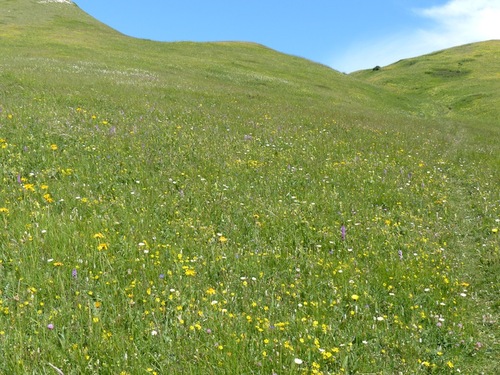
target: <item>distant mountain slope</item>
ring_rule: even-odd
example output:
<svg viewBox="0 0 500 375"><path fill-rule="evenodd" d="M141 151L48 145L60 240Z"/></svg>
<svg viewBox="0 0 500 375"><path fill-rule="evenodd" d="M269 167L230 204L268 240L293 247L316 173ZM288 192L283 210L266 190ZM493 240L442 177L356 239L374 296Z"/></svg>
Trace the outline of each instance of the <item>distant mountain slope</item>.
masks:
<svg viewBox="0 0 500 375"><path fill-rule="evenodd" d="M481 118L489 122L498 122L500 99L499 87L500 41L492 41L459 47L412 59L404 60L376 71L362 71L347 75L308 60L280 53L256 44L232 42L208 43L162 43L128 37L94 19L71 2L49 2L37 0L0 0L0 65L4 91L11 87L4 100L4 103L30 91L50 93L65 90L70 105L95 100L95 87L110 102L142 100L137 90L149 90L159 97L167 97L178 103L197 101L200 96L210 101L237 102L248 116L269 104L280 105L286 113L307 117L309 112L363 119L373 123L378 114L416 115L420 117Z"/></svg>
<svg viewBox="0 0 500 375"><path fill-rule="evenodd" d="M391 92L349 77L325 66L300 58L280 53L256 44L235 42L199 43L182 42L172 43L155 42L128 37L99 22L84 12L74 3L41 2L36 0L0 0L0 35L2 39L0 46L0 63L3 67L3 86L23 87L26 91L28 82L31 90L49 93L63 90L68 93L68 104L75 105L94 100L96 87L106 100L120 102L125 97L130 101L143 99L137 90L149 90L159 97L167 97L178 103L196 101L201 97L213 101L238 102L242 111L250 115L272 103L281 105L285 114L295 112L301 116L307 116L308 111L353 114L364 112L371 108L376 112L381 111L407 112L410 108L403 98ZM20 95L21 90L11 90L5 101Z"/></svg>
<svg viewBox="0 0 500 375"><path fill-rule="evenodd" d="M416 112L427 115L441 115L457 118L463 117L474 118L480 117L491 122L500 123L500 40L494 40L470 44L441 51L419 57L402 60L396 63L378 70L367 70L355 72L352 76L391 90L396 93L406 96L413 101Z"/></svg>

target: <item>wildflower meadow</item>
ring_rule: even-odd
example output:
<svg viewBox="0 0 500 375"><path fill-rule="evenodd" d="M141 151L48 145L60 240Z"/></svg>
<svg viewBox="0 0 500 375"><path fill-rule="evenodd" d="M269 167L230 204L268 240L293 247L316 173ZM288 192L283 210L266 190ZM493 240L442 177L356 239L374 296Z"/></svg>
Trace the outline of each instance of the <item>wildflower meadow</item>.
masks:
<svg viewBox="0 0 500 375"><path fill-rule="evenodd" d="M172 45L166 54L159 45L140 42L145 56L126 59L122 49L103 63L94 51L75 50L76 58L67 57L63 47L53 46L54 57L2 55L0 76L0 373L9 374L468 374L493 374L498 363L500 197L498 124L410 113L411 101L395 106L397 96L377 93L373 86L304 61L254 46L234 45ZM222 50L229 61L266 60L268 64L237 67L219 57ZM209 60L191 60L192 51L209 56ZM342 85L348 86L357 96L343 97ZM281 71L280 63L296 70Z"/></svg>

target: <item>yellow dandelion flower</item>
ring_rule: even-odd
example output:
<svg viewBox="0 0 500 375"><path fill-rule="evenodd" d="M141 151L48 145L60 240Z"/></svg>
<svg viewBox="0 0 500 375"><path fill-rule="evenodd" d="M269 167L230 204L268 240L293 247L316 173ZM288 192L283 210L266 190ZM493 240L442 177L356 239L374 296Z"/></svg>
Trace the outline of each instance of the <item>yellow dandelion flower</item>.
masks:
<svg viewBox="0 0 500 375"><path fill-rule="evenodd" d="M61 262L54 262L53 265L54 267L58 267L63 266L63 263Z"/></svg>
<svg viewBox="0 0 500 375"><path fill-rule="evenodd" d="M98 309L101 308L102 304L100 301L95 301L94 303L94 307Z"/></svg>
<svg viewBox="0 0 500 375"><path fill-rule="evenodd" d="M0 213L10 214L9 213L9 209L5 207L0 207Z"/></svg>
<svg viewBox="0 0 500 375"><path fill-rule="evenodd" d="M25 190L31 191L35 191L34 184L24 184L23 186Z"/></svg>
<svg viewBox="0 0 500 375"><path fill-rule="evenodd" d="M352 300L357 301L359 298L359 296L355 294L354 293L351 297Z"/></svg>
<svg viewBox="0 0 500 375"><path fill-rule="evenodd" d="M196 271L195 270L191 268L187 268L185 271L185 275L188 276L194 276L196 275Z"/></svg>
<svg viewBox="0 0 500 375"><path fill-rule="evenodd" d="M56 151L58 148L59 147L55 144L51 144L50 147L52 151Z"/></svg>
<svg viewBox="0 0 500 375"><path fill-rule="evenodd" d="M323 351L325 352L322 352L323 359L327 360L333 357L333 354L332 353L328 351Z"/></svg>
<svg viewBox="0 0 500 375"><path fill-rule="evenodd" d="M497 228L493 228L492 230L492 234L493 233L495 234L499 232L499 229Z"/></svg>
<svg viewBox="0 0 500 375"><path fill-rule="evenodd" d="M43 198L47 201L45 202L52 203L54 202L54 200L49 193L47 193L43 195Z"/></svg>
<svg viewBox="0 0 500 375"><path fill-rule="evenodd" d="M210 295L212 295L216 293L216 290L213 288L211 287L207 289L206 293Z"/></svg>
<svg viewBox="0 0 500 375"><path fill-rule="evenodd" d="M225 236L221 235L219 238L219 242L223 244L227 242L228 240Z"/></svg>
<svg viewBox="0 0 500 375"><path fill-rule="evenodd" d="M93 238L100 239L104 238L104 235L103 234L99 232L99 233L94 234Z"/></svg>
<svg viewBox="0 0 500 375"><path fill-rule="evenodd" d="M108 244L106 243L100 243L97 247L98 250L100 251L104 250L108 250Z"/></svg>

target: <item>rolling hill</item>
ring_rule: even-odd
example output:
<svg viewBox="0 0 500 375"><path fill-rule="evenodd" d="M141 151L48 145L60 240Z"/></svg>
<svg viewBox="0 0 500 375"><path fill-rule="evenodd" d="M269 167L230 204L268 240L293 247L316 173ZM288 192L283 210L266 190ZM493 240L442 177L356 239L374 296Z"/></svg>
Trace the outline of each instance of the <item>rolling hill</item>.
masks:
<svg viewBox="0 0 500 375"><path fill-rule="evenodd" d="M500 200L499 41L490 41L458 47L399 62L386 67L346 75L316 63L250 43L162 43L128 37L95 20L69 1L0 0L0 358L0 373L115 374L236 374L495 373L499 350Z"/></svg>
<svg viewBox="0 0 500 375"><path fill-rule="evenodd" d="M464 118L472 119L476 118L496 124L500 123L498 107L500 107L499 88L500 40L494 40L461 46L415 58L403 60L378 70L354 72L353 76L391 90L401 95L410 97L415 106L415 111L423 115L450 117L456 119Z"/></svg>

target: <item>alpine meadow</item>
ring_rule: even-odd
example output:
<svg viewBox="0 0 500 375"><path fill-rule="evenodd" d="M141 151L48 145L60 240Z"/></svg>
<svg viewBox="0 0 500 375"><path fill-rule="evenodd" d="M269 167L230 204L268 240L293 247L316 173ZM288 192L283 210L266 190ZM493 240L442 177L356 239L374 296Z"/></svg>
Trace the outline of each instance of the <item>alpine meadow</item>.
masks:
<svg viewBox="0 0 500 375"><path fill-rule="evenodd" d="M70 1L0 0L0 359L0 374L337 374L497 374L500 357L500 40L466 45L348 75L319 64L250 43L155 42L128 37L95 20Z"/></svg>

